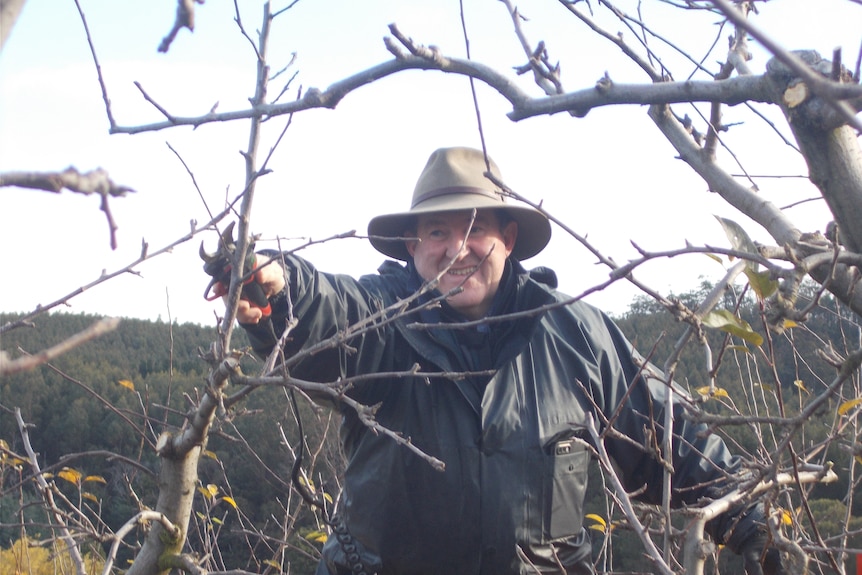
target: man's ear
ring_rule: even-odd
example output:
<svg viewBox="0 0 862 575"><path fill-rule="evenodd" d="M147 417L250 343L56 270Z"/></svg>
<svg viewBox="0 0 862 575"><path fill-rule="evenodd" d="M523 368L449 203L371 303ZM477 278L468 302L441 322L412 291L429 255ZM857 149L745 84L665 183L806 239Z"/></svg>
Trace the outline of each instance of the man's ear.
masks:
<svg viewBox="0 0 862 575"><path fill-rule="evenodd" d="M518 234L518 223L514 220L507 223L502 230L502 235L507 257L511 254L516 242Z"/></svg>
<svg viewBox="0 0 862 575"><path fill-rule="evenodd" d="M418 242L414 239L405 239L405 246L410 256L414 257L416 246ZM410 232L404 237L411 238L416 238L416 232Z"/></svg>

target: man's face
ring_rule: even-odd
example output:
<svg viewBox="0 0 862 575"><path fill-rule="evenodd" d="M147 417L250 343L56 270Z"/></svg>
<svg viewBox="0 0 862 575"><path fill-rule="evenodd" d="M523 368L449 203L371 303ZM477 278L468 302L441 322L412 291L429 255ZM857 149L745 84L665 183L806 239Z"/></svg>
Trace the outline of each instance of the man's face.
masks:
<svg viewBox="0 0 862 575"><path fill-rule="evenodd" d="M447 299L450 305L470 319L480 319L486 314L497 291L504 270L505 262L515 244L517 236L517 222L511 221L501 226L501 222L494 210L478 210L471 228L472 211L446 212L419 215L415 236L419 240L407 241L407 248L421 277L426 280L431 280L446 270L440 278L438 289L444 294L461 285L463 291Z"/></svg>

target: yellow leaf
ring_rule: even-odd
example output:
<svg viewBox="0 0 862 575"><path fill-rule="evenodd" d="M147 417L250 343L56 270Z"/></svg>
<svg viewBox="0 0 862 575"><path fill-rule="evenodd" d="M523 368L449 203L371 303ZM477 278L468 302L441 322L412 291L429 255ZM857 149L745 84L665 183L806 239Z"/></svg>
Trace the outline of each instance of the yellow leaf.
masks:
<svg viewBox="0 0 862 575"><path fill-rule="evenodd" d="M793 520L791 515L789 511L782 509L781 512L781 518L782 524L789 526L793 525Z"/></svg>
<svg viewBox="0 0 862 575"><path fill-rule="evenodd" d="M792 320L788 319L785 318L783 324L784 328L787 329L798 327L798 323Z"/></svg>
<svg viewBox="0 0 862 575"><path fill-rule="evenodd" d="M219 490L217 486L213 484L210 484L205 487L198 487L198 491L208 500L212 499L217 495Z"/></svg>
<svg viewBox="0 0 862 575"><path fill-rule="evenodd" d="M593 524L589 525L588 528L594 530L604 533L606 528L602 525L598 524Z"/></svg>
<svg viewBox="0 0 862 575"><path fill-rule="evenodd" d="M804 391L806 394L810 393L805 387L802 380L796 380L795 379L794 384L800 391Z"/></svg>
<svg viewBox="0 0 862 575"><path fill-rule="evenodd" d="M91 476L84 477L83 482L96 482L104 484L107 484L106 480L103 477L99 476L91 475Z"/></svg>
<svg viewBox="0 0 862 575"><path fill-rule="evenodd" d="M233 498L228 496L222 497L222 501L224 501L231 505L235 510L238 506Z"/></svg>
<svg viewBox="0 0 862 575"><path fill-rule="evenodd" d="M90 500L98 504L99 502L98 498L93 494L88 492L81 493L83 498Z"/></svg>
<svg viewBox="0 0 862 575"><path fill-rule="evenodd" d="M206 516L202 513L200 512L196 512L196 514L199 520L204 521L206 520Z"/></svg>
<svg viewBox="0 0 862 575"><path fill-rule="evenodd" d="M214 523L218 525L223 525L223 521L222 521L218 518L214 517L210 520Z"/></svg>
<svg viewBox="0 0 862 575"><path fill-rule="evenodd" d="M9 450L9 445L6 440L2 439L0 439L0 449Z"/></svg>
<svg viewBox="0 0 862 575"><path fill-rule="evenodd" d="M279 564L272 560L267 559L263 561L264 564L275 568L279 570L281 570L281 566Z"/></svg>
<svg viewBox="0 0 862 575"><path fill-rule="evenodd" d="M850 411L850 410L859 405L862 404L862 397L857 397L857 398L847 401L841 404L836 412L840 415L844 415Z"/></svg>
<svg viewBox="0 0 862 575"><path fill-rule="evenodd" d="M729 397L729 395L725 389L716 387L711 389L709 386L705 386L695 389L700 395L718 398L725 397Z"/></svg>
<svg viewBox="0 0 862 575"><path fill-rule="evenodd" d="M585 519L591 519L601 526L603 532L607 524L605 519L600 516L596 514L590 514L585 515Z"/></svg>
<svg viewBox="0 0 862 575"><path fill-rule="evenodd" d="M74 469L65 467L58 473L59 477L65 480L70 483L77 485L82 478L82 474L78 471Z"/></svg>
<svg viewBox="0 0 862 575"><path fill-rule="evenodd" d="M862 456L855 456L855 460L861 465L862 465Z"/></svg>
<svg viewBox="0 0 862 575"><path fill-rule="evenodd" d="M324 492L323 497L328 503L332 504L334 501L331 495L327 493Z"/></svg>
<svg viewBox="0 0 862 575"><path fill-rule="evenodd" d="M210 450L204 450L202 454L205 457L218 461L218 457L216 453Z"/></svg>
<svg viewBox="0 0 862 575"><path fill-rule="evenodd" d="M122 379L117 381L117 384L123 387L132 391L135 391L135 387L133 382L130 380L126 379Z"/></svg>
<svg viewBox="0 0 862 575"><path fill-rule="evenodd" d="M306 540L319 543L325 543L328 537L326 533L322 531L318 530L313 530L308 533L304 536Z"/></svg>

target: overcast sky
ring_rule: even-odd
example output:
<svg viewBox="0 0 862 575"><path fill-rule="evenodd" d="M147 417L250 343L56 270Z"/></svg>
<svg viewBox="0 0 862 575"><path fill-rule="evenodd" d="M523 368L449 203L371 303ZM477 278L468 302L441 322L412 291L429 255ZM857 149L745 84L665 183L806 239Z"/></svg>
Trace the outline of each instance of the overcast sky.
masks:
<svg viewBox="0 0 862 575"><path fill-rule="evenodd" d="M181 128L140 135L109 135L104 104L80 18L73 0L29 0L0 56L0 170L106 169L114 180L137 191L112 203L120 247L111 251L107 225L96 198L5 188L0 221L0 311L26 311L49 303L137 259L143 240L155 251L188 232L191 219L202 224L243 186L248 121ZM562 115L512 122L504 116L510 108L500 96L479 85L478 96L485 139L509 186L544 207L619 263L636 256L631 241L653 252L697 244L728 245L713 215L734 218L766 242L762 232L706 191L704 183L679 161L640 107L598 109L581 120ZM350 93L335 109L297 113L269 162L273 172L259 181L251 229L266 239L282 236L285 246L365 227L373 215L407 209L414 182L432 149L442 146L481 144L467 79L411 70ZM254 90L254 53L233 19L233 3L211 1L197 7L196 32L181 31L167 55L155 50L173 22L174 0L81 0L99 57L116 121L125 126L161 121L162 116L134 87L135 80L165 109L178 116L201 116L218 103L218 111L243 109ZM310 87L323 87L390 58L382 42L392 21L419 43L437 45L445 55L466 55L457 0L302 0L274 21L270 61L273 71L296 62L270 85L271 97L296 73L284 99ZM68 311L212 323L221 306L203 300L206 282L197 253L200 239L194 239L164 256L138 266L137 272L75 296ZM611 44L594 36L554 0L520 2L526 34L533 43L545 39L552 59L561 63L563 85L569 90L589 88L606 72L617 83L646 80ZM813 48L826 55L841 45L848 65L853 67L862 37L862 6L843 0L774 0L761 6L755 21L788 48ZM471 56L509 75L532 95L542 96L529 77L516 77L511 70L525 61L504 5L496 0L465 0ZM741 107L726 109L725 123L746 122L725 135L750 174L802 176L805 169L794 152ZM524 265L547 265L558 271L563 291L576 295L607 278L608 270L563 231L556 228L550 248ZM660 292L681 292L722 275L721 266L702 255L648 265L639 276ZM304 253L323 270L357 275L373 272L383 259L364 239L333 242ZM642 17L683 46L699 46L701 56L717 32L715 16L682 26L660 1L644 1ZM757 181L764 197L782 206L816 194L807 181L763 178ZM622 312L637 292L619 283L587 300L612 312ZM811 202L789 213L807 232L824 228L828 215ZM258 2L242 1L242 22L253 38L262 12ZM260 150L265 153L288 122L287 117L267 121ZM762 73L767 57L756 47L752 70ZM727 42L721 38L721 48L703 64L714 70ZM170 144L193 173L206 205ZM617 3L636 14L635 2ZM215 234L203 236L212 248ZM675 73L693 71L690 63Z"/></svg>

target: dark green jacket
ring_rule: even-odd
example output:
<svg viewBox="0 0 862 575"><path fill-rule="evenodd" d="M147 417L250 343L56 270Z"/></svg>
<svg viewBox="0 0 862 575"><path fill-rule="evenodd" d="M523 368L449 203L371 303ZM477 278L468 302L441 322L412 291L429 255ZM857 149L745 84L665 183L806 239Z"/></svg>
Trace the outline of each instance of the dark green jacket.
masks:
<svg viewBox="0 0 862 575"><path fill-rule="evenodd" d="M469 330L417 329L411 323L442 319L439 308L401 318L306 359L290 371L297 378L326 382L361 374L406 372L420 366L417 375L382 377L355 385L348 394L365 405L375 405L378 423L405 436L420 449L446 463L442 473L388 437L371 432L348 407L343 409L342 439L348 461L341 504L343 522L359 545L364 566L383 575L490 575L559 573L558 560L572 573L591 573L589 540L581 522L589 456L583 445L585 417L591 413L598 426L615 413L614 427L632 441L609 438L605 443L629 492L643 489L640 500L661 502L662 466L649 451L661 442L666 385L655 379L642 377L635 351L608 317L582 301ZM288 258L289 297L299 324L292 332L285 351L292 355L409 296L420 285L411 267L388 262L376 274L358 279L319 272L303 259ZM734 463L724 444L715 436L698 437L698 428L678 417L675 432L686 439L675 443L673 500L676 505L696 502ZM495 305L498 313L532 310L568 299L554 290L553 272L528 272L512 260ZM348 573L344 549L330 536L318 574ZM454 380L421 373L459 373L491 367L495 374ZM256 351L265 355L275 343L259 329L249 328ZM282 325L289 304L284 294L274 299L274 325Z"/></svg>

